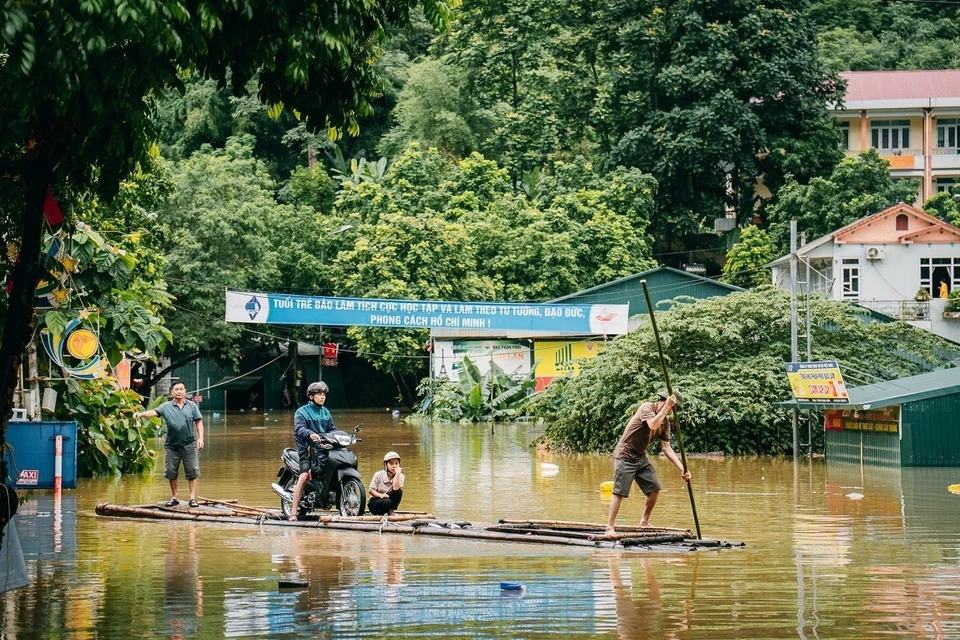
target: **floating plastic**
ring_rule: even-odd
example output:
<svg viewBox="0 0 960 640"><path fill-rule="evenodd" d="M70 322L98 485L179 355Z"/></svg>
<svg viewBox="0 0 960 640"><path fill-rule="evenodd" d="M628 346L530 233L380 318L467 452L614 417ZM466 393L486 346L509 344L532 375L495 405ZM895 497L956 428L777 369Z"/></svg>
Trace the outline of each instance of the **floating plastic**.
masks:
<svg viewBox="0 0 960 640"><path fill-rule="evenodd" d="M541 471L559 471L559 467L557 465L550 463L541 463Z"/></svg>
<svg viewBox="0 0 960 640"><path fill-rule="evenodd" d="M399 418L400 414L400 411L395 409L393 410L392 410L391 414L394 419Z"/></svg>
<svg viewBox="0 0 960 640"><path fill-rule="evenodd" d="M218 412L215 412L212 414L214 419L219 419L221 416L222 415Z"/></svg>
<svg viewBox="0 0 960 640"><path fill-rule="evenodd" d="M612 494L614 483L613 481L606 481L601 483L600 490L601 494Z"/></svg>
<svg viewBox="0 0 960 640"><path fill-rule="evenodd" d="M955 494L960 494L960 484L952 484L947 487L948 491Z"/></svg>
<svg viewBox="0 0 960 640"><path fill-rule="evenodd" d="M853 493L846 494L846 497L852 500L861 500L865 497L864 494L860 493L853 492Z"/></svg>
<svg viewBox="0 0 960 640"><path fill-rule="evenodd" d="M524 591L525 587L522 583L514 582L501 582L500 587L502 591Z"/></svg>

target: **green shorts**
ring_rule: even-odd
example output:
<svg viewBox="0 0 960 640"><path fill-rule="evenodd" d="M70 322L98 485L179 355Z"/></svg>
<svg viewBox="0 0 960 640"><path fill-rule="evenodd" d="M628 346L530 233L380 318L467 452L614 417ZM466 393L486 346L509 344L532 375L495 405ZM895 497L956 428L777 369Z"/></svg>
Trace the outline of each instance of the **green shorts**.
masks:
<svg viewBox="0 0 960 640"><path fill-rule="evenodd" d="M614 481L613 494L628 498L633 480L635 480L645 496L654 491L660 491L662 487L652 464L645 456L637 463L619 459L615 459L614 472Z"/></svg>
<svg viewBox="0 0 960 640"><path fill-rule="evenodd" d="M165 472L164 477L170 480L177 480L179 473L179 468L182 462L187 480L193 480L200 477L197 444L194 442L188 445L180 447L165 447Z"/></svg>

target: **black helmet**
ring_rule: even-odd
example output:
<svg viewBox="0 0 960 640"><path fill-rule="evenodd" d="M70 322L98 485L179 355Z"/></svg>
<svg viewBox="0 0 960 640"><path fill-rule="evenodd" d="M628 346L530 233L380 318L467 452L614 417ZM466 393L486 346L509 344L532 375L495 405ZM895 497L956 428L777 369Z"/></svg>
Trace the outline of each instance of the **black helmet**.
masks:
<svg viewBox="0 0 960 640"><path fill-rule="evenodd" d="M308 387L306 394L308 398L309 398L318 393L322 393L326 394L329 393L329 388L327 384L321 381L311 383Z"/></svg>

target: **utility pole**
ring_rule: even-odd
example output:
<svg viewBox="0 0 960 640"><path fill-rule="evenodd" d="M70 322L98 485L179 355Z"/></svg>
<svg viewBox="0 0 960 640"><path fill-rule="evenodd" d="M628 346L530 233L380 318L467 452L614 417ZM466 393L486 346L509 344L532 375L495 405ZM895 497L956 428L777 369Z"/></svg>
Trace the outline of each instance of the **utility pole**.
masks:
<svg viewBox="0 0 960 640"><path fill-rule="evenodd" d="M791 220L790 227L790 265L791 285L790 289L791 337L791 362L797 362L799 358L798 351L798 325L797 302L797 279L798 275L797 252L797 220ZM798 431L799 413L798 408L793 408L792 416L793 456L795 460L799 458L799 442Z"/></svg>

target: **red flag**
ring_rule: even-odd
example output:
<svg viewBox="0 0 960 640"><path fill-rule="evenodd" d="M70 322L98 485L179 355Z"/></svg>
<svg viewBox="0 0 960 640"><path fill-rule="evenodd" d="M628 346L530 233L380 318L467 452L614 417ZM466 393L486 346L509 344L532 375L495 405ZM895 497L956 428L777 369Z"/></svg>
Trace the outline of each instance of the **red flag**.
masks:
<svg viewBox="0 0 960 640"><path fill-rule="evenodd" d="M44 214L48 223L52 226L55 226L60 224L65 220L58 205L49 187L48 186L43 206Z"/></svg>

